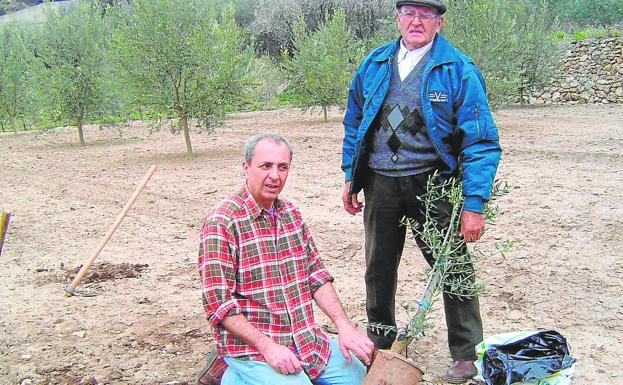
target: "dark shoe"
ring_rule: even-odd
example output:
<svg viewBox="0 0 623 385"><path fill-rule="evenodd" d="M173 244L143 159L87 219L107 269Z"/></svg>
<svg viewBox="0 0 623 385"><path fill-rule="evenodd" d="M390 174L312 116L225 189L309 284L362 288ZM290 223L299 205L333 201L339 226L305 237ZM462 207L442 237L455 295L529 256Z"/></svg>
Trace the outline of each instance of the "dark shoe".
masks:
<svg viewBox="0 0 623 385"><path fill-rule="evenodd" d="M197 385L219 385L222 377L224 373L227 368L227 364L225 362L222 357L218 356L215 350L211 350L208 354L205 366L200 371L197 376Z"/></svg>
<svg viewBox="0 0 623 385"><path fill-rule="evenodd" d="M453 384L460 384L464 383L473 377L477 374L477 369L472 361L455 361L451 367L447 370L445 378L446 382Z"/></svg>

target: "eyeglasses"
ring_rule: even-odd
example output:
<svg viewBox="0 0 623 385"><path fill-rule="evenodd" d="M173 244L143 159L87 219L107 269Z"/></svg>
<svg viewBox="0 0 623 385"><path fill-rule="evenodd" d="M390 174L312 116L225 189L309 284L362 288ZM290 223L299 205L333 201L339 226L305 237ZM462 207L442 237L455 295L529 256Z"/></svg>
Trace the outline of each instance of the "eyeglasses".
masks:
<svg viewBox="0 0 623 385"><path fill-rule="evenodd" d="M409 12L399 13L400 17L404 20L409 23L413 22L414 19L417 18L423 23L426 23L438 17L438 15L433 13L421 13L417 14L414 12L407 11Z"/></svg>

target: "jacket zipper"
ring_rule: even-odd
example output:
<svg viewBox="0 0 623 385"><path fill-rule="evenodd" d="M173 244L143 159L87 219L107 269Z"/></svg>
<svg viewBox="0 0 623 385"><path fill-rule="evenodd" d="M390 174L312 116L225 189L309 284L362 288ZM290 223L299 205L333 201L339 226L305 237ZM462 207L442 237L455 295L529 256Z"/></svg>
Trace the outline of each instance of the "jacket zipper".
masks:
<svg viewBox="0 0 623 385"><path fill-rule="evenodd" d="M480 131L479 116L478 105L474 106L474 113L476 124L476 130L477 136L480 140Z"/></svg>

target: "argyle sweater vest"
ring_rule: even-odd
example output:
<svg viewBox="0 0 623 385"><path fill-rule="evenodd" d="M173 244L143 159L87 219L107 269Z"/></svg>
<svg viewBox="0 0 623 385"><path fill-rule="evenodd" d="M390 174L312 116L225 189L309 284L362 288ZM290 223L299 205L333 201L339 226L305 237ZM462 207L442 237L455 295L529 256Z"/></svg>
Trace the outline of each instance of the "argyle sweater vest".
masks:
<svg viewBox="0 0 623 385"><path fill-rule="evenodd" d="M431 142L422 118L421 101L422 71L430 56L430 51L419 62L404 80L400 79L397 61L397 53L393 55L392 74L389 89L382 106L369 131L369 149L368 166L375 172L382 175L395 177L413 175L429 171L438 167L441 161Z"/></svg>

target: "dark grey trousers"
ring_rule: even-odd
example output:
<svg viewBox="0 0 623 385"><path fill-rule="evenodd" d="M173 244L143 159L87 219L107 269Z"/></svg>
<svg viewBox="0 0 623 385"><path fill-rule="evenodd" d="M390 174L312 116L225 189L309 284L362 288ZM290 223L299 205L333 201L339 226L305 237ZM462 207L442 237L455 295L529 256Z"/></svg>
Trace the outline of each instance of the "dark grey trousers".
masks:
<svg viewBox="0 0 623 385"><path fill-rule="evenodd" d="M372 173L364 187L365 203L364 214L366 266L365 278L367 295L366 302L368 321L372 323L381 323L387 325L395 325L395 299L397 280L397 273L405 241L406 227L400 224L400 219L405 216L415 219L420 224L424 219L424 204L416 198L425 193L429 173L403 177L389 177ZM478 298L462 299L444 293L443 299L448 335L448 342L451 355L454 360L475 360L474 348L482 339L482 326ZM388 349L395 338L395 333L384 337L383 332L377 333L369 329L368 334L377 348ZM440 227L444 228L448 226L451 207L448 202L437 203L439 210L437 219ZM421 240L416 235L416 242L430 266L434 263L434 259Z"/></svg>

